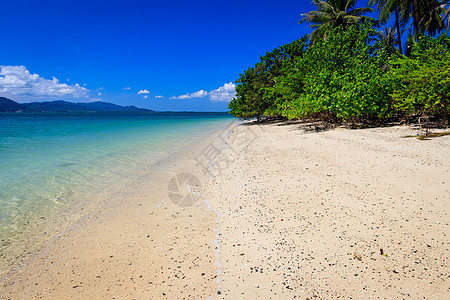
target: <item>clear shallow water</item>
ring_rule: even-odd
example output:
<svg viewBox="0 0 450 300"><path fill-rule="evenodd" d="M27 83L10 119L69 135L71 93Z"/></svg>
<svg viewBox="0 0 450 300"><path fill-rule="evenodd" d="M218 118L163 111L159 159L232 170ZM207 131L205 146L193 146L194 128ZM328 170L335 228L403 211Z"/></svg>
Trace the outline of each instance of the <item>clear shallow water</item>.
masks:
<svg viewBox="0 0 450 300"><path fill-rule="evenodd" d="M149 166L169 156L171 152L181 148L194 140L230 123L233 119L228 114L198 113L119 114L80 114L56 113L54 114L0 114L0 240L4 248L13 243L15 235L22 234L33 226L35 219L45 219L46 214L61 209L77 205L76 200L82 198L80 194L92 193L114 183L117 178L126 176L126 172L134 172L137 167L145 165Z"/></svg>

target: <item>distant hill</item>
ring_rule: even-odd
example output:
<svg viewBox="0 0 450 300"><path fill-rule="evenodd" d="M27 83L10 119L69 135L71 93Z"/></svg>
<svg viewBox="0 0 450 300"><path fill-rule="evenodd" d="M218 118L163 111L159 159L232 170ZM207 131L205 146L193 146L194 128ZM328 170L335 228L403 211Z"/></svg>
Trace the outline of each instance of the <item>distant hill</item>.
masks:
<svg viewBox="0 0 450 300"><path fill-rule="evenodd" d="M97 102L85 103L76 103L92 111L111 112L121 111L132 112L148 112L152 110L150 110L136 107L137 106L122 106L110 103L98 101Z"/></svg>
<svg viewBox="0 0 450 300"><path fill-rule="evenodd" d="M7 98L1 97L0 98L0 112L9 112L20 111L24 109L21 104Z"/></svg>
<svg viewBox="0 0 450 300"><path fill-rule="evenodd" d="M110 103L98 101L99 102L83 103L75 103L59 100L55 101L26 103L20 104L7 98L0 97L0 112L21 112L19 111L28 112L154 112L151 110L130 106L122 106Z"/></svg>
<svg viewBox="0 0 450 300"><path fill-rule="evenodd" d="M86 108L80 105L73 103L65 101L52 101L50 102L37 102L27 103L21 104L24 109L23 108L24 111L43 112L69 112L84 111L87 109Z"/></svg>

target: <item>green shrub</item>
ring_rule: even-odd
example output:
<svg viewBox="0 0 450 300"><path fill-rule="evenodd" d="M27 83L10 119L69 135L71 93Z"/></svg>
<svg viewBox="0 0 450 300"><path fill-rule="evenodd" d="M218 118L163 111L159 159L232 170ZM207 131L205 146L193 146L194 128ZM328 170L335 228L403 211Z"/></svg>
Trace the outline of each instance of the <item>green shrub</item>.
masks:
<svg viewBox="0 0 450 300"><path fill-rule="evenodd" d="M308 49L302 58L298 59L294 67L296 71L290 74L284 79L278 81L276 87L286 100L291 97L290 109L285 112L285 117L292 118L319 117L325 120L332 121L340 120L345 121L374 121L391 116L390 103L390 88L389 79L384 76L386 72L385 63L387 54L381 51L376 51L378 46L369 44L377 33L369 22L358 26L352 26L345 31L339 28L335 29L326 40L319 41Z"/></svg>
<svg viewBox="0 0 450 300"><path fill-rule="evenodd" d="M421 115L435 116L443 119L449 121L450 105L450 37L446 35L442 35L437 38L421 37L418 42L412 46L411 58L404 57L390 61L393 67L390 75L395 85L392 95L395 108L408 115L412 114Z"/></svg>

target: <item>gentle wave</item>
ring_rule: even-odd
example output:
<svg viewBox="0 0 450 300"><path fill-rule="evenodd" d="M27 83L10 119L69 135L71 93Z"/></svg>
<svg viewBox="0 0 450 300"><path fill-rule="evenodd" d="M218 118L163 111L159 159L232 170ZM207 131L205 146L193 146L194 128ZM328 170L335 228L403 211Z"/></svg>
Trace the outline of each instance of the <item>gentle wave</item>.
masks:
<svg viewBox="0 0 450 300"><path fill-rule="evenodd" d="M125 114L62 114L0 114L0 239L2 247L0 253L13 244L16 238L24 239L37 228L45 229L45 223L59 218L69 221L74 220L78 217L77 210L84 206L91 204L92 195L128 176L140 168L148 168L199 137L211 133L233 120L226 114L190 113Z"/></svg>

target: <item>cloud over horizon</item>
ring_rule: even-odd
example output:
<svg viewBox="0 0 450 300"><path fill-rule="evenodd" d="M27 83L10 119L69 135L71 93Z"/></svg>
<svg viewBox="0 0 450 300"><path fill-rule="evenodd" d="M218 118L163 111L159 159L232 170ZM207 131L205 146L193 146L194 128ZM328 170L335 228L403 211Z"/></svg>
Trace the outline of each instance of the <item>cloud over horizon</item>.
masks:
<svg viewBox="0 0 450 300"><path fill-rule="evenodd" d="M215 102L228 102L232 100L236 93L235 89L235 85L231 81L230 83L226 83L222 86L209 92L202 90L196 91L198 92L183 94L185 95L175 96L174 96L169 99L185 99L202 98L208 96L209 96L209 100Z"/></svg>
<svg viewBox="0 0 450 300"><path fill-rule="evenodd" d="M201 98L207 96L208 93L204 90L200 90L198 91L193 93L189 93L182 95L178 96L174 96L169 99L184 99Z"/></svg>
<svg viewBox="0 0 450 300"><path fill-rule="evenodd" d="M222 86L217 89L210 92L209 95L210 100L215 102L218 101L223 101L227 102L231 101L236 94L235 88L235 84L231 82L230 83L226 83Z"/></svg>
<svg viewBox="0 0 450 300"><path fill-rule="evenodd" d="M138 95L145 94L149 94L150 92L146 89L142 90L141 90L137 92Z"/></svg>
<svg viewBox="0 0 450 300"><path fill-rule="evenodd" d="M0 92L15 95L25 95L47 97L57 97L70 96L76 98L87 98L89 90L79 85L80 84L69 85L65 83L61 83L57 78L53 77L53 79L46 79L36 74L31 74L25 66L10 66L0 65Z"/></svg>

